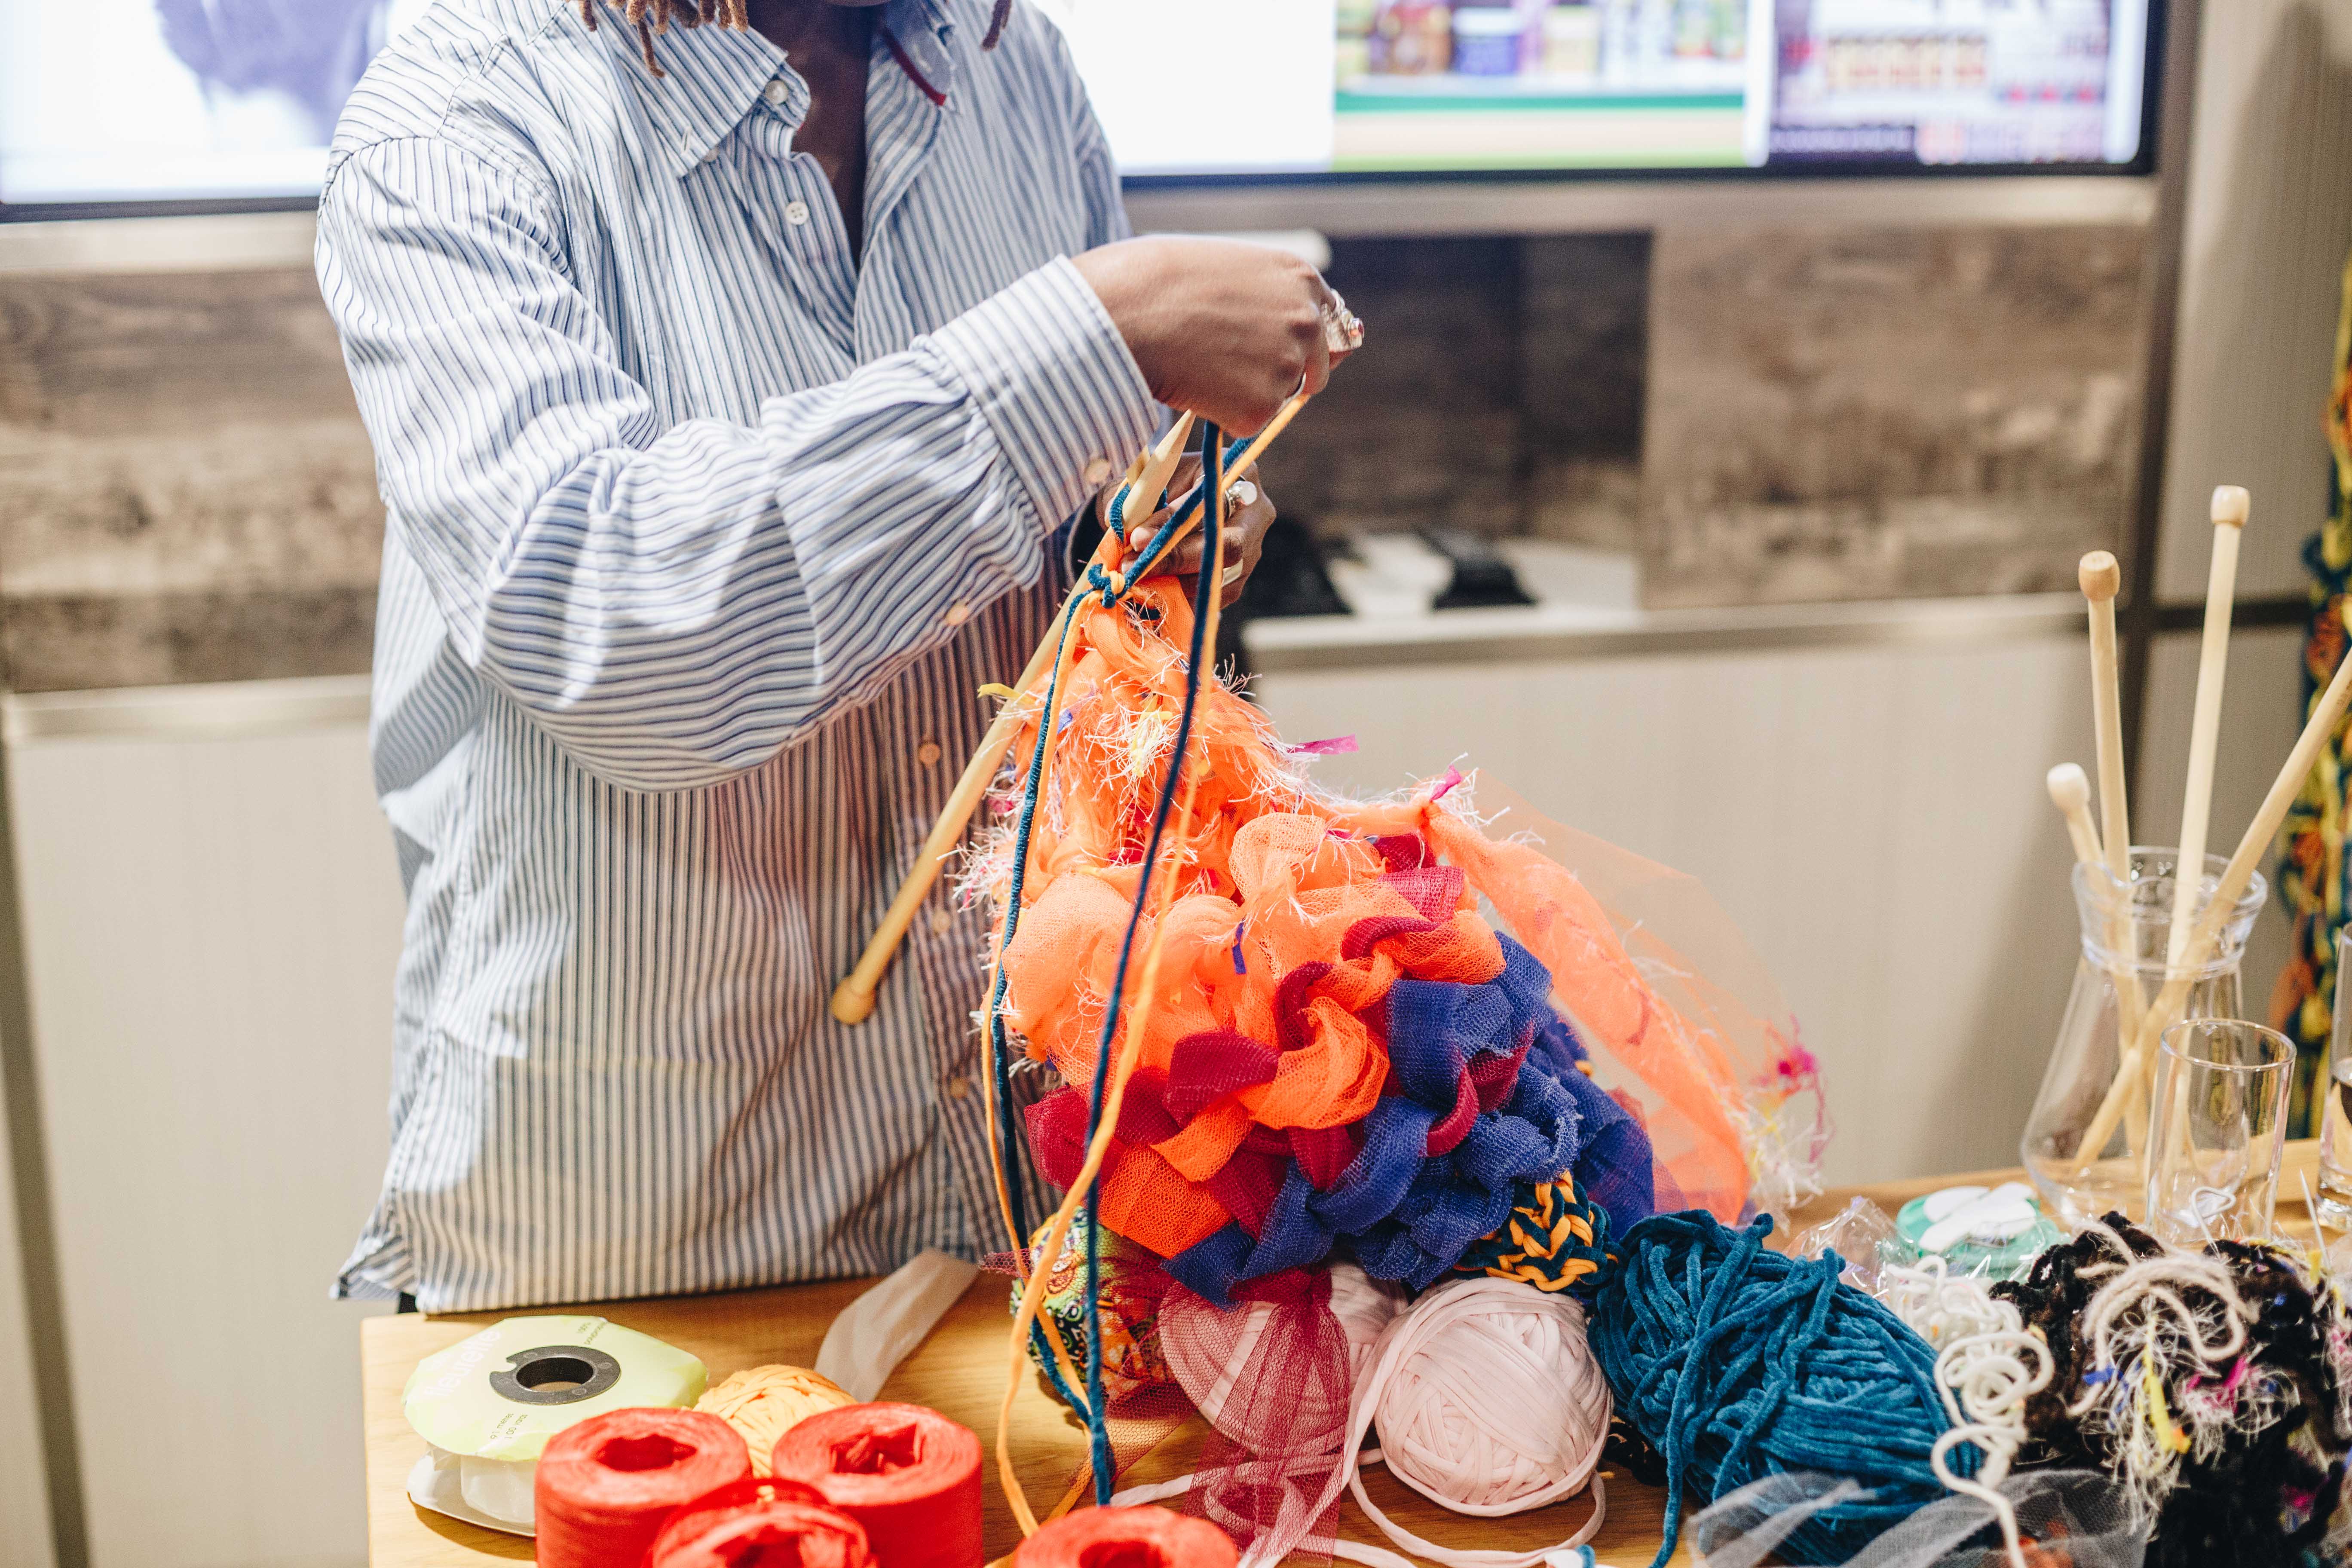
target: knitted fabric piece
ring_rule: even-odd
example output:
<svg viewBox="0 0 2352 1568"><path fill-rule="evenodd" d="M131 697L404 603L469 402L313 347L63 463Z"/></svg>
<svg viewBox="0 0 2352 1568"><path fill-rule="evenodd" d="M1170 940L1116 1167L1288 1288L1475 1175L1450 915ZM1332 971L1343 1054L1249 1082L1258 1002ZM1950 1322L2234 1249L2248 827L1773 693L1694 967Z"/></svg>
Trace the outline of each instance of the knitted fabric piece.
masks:
<svg viewBox="0 0 2352 1568"><path fill-rule="evenodd" d="M1468 1247L1454 1268L1464 1273L1485 1273L1529 1284L1549 1292L1592 1283L1603 1264L1616 1261L1608 1245L1610 1216L1603 1208L1578 1201L1572 1178L1567 1177L1520 1188L1511 1213L1502 1228Z"/></svg>

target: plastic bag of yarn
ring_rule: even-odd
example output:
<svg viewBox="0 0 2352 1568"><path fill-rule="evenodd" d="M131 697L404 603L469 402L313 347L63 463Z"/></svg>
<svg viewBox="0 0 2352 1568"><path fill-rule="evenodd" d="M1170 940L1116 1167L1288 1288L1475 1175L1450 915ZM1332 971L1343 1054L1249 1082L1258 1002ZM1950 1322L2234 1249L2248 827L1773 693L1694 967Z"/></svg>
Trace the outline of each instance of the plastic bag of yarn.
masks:
<svg viewBox="0 0 2352 1568"><path fill-rule="evenodd" d="M1902 1240L1894 1220L1874 1202L1858 1195L1828 1219L1796 1232L1786 1250L1792 1258L1811 1258L1833 1251L1844 1265L1841 1278L1847 1283L1877 1296L1882 1270L1889 1265L1908 1264L1914 1257Z"/></svg>
<svg viewBox="0 0 2352 1568"><path fill-rule="evenodd" d="M1755 1568L1770 1559L1795 1568L2014 1568L1990 1506L1980 1499L1957 1495L1920 1509L1849 1557L1825 1561L1806 1553L1774 1557L1808 1520L1825 1510L1865 1500L1865 1489L1852 1479L1801 1471L1769 1476L1731 1492L1696 1515L1686 1527L1696 1562L1706 1568ZM2011 1476L1998 1489L2015 1510L2027 1568L2142 1568L2147 1542L2135 1523L2126 1490L2111 1478L2088 1470L2045 1470Z"/></svg>

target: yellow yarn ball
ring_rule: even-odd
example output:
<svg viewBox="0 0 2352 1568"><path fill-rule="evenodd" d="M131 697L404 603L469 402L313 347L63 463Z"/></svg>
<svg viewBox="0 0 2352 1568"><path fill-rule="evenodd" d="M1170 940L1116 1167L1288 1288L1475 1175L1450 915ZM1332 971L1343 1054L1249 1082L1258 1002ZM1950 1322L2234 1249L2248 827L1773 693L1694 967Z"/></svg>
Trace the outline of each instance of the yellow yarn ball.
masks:
<svg viewBox="0 0 2352 1568"><path fill-rule="evenodd" d="M770 1455L779 1436L802 1420L824 1411L856 1403L849 1394L814 1371L783 1364L772 1364L738 1371L708 1390L694 1408L723 1419L745 1438L755 1477L765 1478L770 1474Z"/></svg>

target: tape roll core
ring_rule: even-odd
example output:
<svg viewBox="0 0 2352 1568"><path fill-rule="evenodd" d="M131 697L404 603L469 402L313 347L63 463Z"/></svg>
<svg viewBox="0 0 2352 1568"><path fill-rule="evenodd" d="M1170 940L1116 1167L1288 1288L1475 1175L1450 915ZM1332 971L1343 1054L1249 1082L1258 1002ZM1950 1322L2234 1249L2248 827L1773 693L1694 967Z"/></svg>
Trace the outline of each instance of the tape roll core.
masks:
<svg viewBox="0 0 2352 1568"><path fill-rule="evenodd" d="M538 1406L552 1406L574 1404L598 1396L616 1384L623 1373L615 1357L592 1347L551 1344L512 1352L507 1367L492 1373L488 1380L493 1392L515 1403Z"/></svg>

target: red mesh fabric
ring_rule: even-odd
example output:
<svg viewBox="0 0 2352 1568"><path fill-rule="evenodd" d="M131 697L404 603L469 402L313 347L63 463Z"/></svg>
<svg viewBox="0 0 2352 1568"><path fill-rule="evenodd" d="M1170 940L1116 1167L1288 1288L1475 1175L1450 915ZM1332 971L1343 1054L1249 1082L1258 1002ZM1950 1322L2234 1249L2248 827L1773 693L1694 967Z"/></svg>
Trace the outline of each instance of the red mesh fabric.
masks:
<svg viewBox="0 0 2352 1568"><path fill-rule="evenodd" d="M1180 1285L1172 1285L1161 1306L1160 1335L1168 1364L1211 1426L1185 1506L1274 1562L1297 1552L1328 1557L1337 1538L1338 1489L1330 1486L1347 1425L1352 1383L1348 1339L1329 1308L1329 1275L1293 1271L1254 1283L1242 1310L1223 1312Z"/></svg>
<svg viewBox="0 0 2352 1568"><path fill-rule="evenodd" d="M1189 1247L1223 1226L1234 1215L1210 1188L1189 1179L1150 1145L1151 1135L1173 1125L1146 1083L1132 1086L1100 1174L1100 1214L1106 1227L1164 1258ZM1087 1092L1072 1085L1042 1099L1028 1108L1025 1120L1031 1146L1041 1174L1059 1187L1071 1185L1084 1163Z"/></svg>

